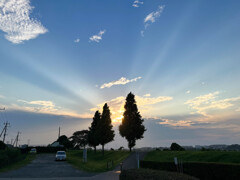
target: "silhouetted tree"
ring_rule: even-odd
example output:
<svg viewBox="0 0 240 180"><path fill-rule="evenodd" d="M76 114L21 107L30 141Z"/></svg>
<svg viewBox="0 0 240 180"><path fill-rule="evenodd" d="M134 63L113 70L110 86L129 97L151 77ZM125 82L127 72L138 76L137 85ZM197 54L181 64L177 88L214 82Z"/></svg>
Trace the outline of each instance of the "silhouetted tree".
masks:
<svg viewBox="0 0 240 180"><path fill-rule="evenodd" d="M74 148L78 148L83 147L85 150L85 148L88 143L88 135L89 131L87 130L80 130L82 131L77 131L73 133L73 134L70 138L73 144Z"/></svg>
<svg viewBox="0 0 240 180"><path fill-rule="evenodd" d="M71 148L73 146L72 143L71 143L66 135L63 135L59 137L57 141L58 143L59 141L59 144L64 146L66 148Z"/></svg>
<svg viewBox="0 0 240 180"><path fill-rule="evenodd" d="M128 142L128 146L131 152L132 148L133 147L134 147L136 143L136 140L144 138L143 137L143 135L146 130L143 124L144 119L142 119L142 118L139 111L138 110L136 103L134 94L133 94L130 92L127 96L124 108L125 108L125 113L124 111L122 122L120 126L119 127L119 131L121 136L126 138Z"/></svg>
<svg viewBox="0 0 240 180"><path fill-rule="evenodd" d="M99 140L97 128L99 121L100 123L101 117L101 113L98 111L96 111L94 116L93 119L92 124L91 122L91 127L89 127L88 140L89 145L94 147L94 151L96 154L96 146L100 145L99 144Z"/></svg>
<svg viewBox="0 0 240 180"><path fill-rule="evenodd" d="M97 134L99 138L99 144L103 145L102 146L102 153L104 156L104 145L112 141L113 141L115 134L114 135L114 130L112 130L113 127L111 123L111 115L110 110L106 102L104 106L103 105L103 110L101 118L97 126Z"/></svg>
<svg viewBox="0 0 240 180"><path fill-rule="evenodd" d="M172 143L170 148L172 152L173 151L184 151L185 149L178 144L176 143Z"/></svg>

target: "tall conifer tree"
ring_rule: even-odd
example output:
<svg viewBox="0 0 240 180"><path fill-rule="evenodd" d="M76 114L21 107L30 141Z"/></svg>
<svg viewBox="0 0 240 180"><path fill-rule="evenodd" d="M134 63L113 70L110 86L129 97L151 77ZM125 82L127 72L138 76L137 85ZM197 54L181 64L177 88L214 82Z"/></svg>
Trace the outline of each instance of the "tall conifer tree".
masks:
<svg viewBox="0 0 240 180"><path fill-rule="evenodd" d="M136 103L134 94L133 94L130 92L127 97L126 100L124 108L125 108L125 113L124 111L122 122L120 126L119 127L119 131L121 136L126 138L128 142L128 146L131 152L132 148L136 145L136 140L144 138L143 137L143 135L146 130L143 124L144 119L142 119L142 118L139 111L138 110Z"/></svg>
<svg viewBox="0 0 240 180"><path fill-rule="evenodd" d="M114 135L115 137L114 130L112 130L113 127L111 123L111 115L110 110L106 102L104 106L103 105L103 110L101 118L99 123L98 124L97 128L99 139L99 144L103 145L102 146L102 153L104 156L104 145L114 140Z"/></svg>
<svg viewBox="0 0 240 180"><path fill-rule="evenodd" d="M97 128L99 121L100 123L101 117L101 113L98 111L96 111L94 116L93 119L92 124L91 122L91 127L89 127L88 141L89 145L94 147L94 151L96 154L96 146L100 145L99 144L99 138Z"/></svg>

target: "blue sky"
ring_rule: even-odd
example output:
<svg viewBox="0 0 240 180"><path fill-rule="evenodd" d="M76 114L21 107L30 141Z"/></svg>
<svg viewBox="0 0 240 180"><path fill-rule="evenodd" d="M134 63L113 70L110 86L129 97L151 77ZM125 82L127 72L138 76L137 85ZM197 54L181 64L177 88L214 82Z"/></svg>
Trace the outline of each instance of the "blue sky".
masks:
<svg viewBox="0 0 240 180"><path fill-rule="evenodd" d="M135 94L138 106L148 129L143 140L137 142L137 146L169 146L171 142L175 141L184 145L226 143L239 143L240 87L239 82L240 48L240 1L175 0L121 1L89 0L76 1L20 0L1 0L0 8L0 107L6 107L6 111L0 114L0 129L7 119L11 124L8 139L14 138L17 131L22 131L22 144L26 143L29 138L33 144L47 144L55 140L57 133L58 126L62 126L62 133L69 136L76 130L80 130L88 127L95 110L101 110L104 103L108 103L111 109L114 128L117 129L122 118L124 99L130 91ZM111 146L120 146L126 142L120 138L117 131L116 141Z"/></svg>

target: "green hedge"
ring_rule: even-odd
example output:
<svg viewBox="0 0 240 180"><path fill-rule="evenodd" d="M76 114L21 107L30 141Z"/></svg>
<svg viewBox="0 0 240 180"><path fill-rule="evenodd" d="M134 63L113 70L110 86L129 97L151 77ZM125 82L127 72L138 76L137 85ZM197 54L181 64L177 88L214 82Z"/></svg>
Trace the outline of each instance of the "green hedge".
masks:
<svg viewBox="0 0 240 180"><path fill-rule="evenodd" d="M28 146L27 151L29 151L33 148L36 148L37 149L37 153L56 153L58 151L66 151L66 148L64 147L52 147L48 146L46 147L42 146L39 146L35 147L29 147Z"/></svg>
<svg viewBox="0 0 240 180"><path fill-rule="evenodd" d="M240 178L240 165L236 164L211 163L191 162L186 162L188 163L183 163L183 173L188 174L201 179L202 180L216 179L219 180L239 180ZM168 162L163 162L145 161L141 161L140 164L141 168L146 168L171 171L176 171L176 167L174 163Z"/></svg>
<svg viewBox="0 0 240 180"><path fill-rule="evenodd" d="M0 168L4 167L11 164L24 159L27 156L22 154L21 154L20 150L16 149L7 149L5 150L0 150Z"/></svg>
<svg viewBox="0 0 240 180"><path fill-rule="evenodd" d="M121 180L131 180L135 179L140 180L197 180L197 178L192 177L188 175L172 172L163 171L146 169L131 169L129 170L123 170L120 175L119 178Z"/></svg>

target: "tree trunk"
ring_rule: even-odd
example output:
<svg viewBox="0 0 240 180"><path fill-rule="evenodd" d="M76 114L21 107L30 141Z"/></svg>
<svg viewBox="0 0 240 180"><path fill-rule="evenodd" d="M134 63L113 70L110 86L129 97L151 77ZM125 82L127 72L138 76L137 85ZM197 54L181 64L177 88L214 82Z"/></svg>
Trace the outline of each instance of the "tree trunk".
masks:
<svg viewBox="0 0 240 180"><path fill-rule="evenodd" d="M132 147L129 148L131 153L132 150Z"/></svg>
<svg viewBox="0 0 240 180"><path fill-rule="evenodd" d="M104 157L104 145L102 145L102 154Z"/></svg>
<svg viewBox="0 0 240 180"><path fill-rule="evenodd" d="M96 155L96 146L94 146L94 152Z"/></svg>

